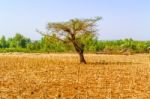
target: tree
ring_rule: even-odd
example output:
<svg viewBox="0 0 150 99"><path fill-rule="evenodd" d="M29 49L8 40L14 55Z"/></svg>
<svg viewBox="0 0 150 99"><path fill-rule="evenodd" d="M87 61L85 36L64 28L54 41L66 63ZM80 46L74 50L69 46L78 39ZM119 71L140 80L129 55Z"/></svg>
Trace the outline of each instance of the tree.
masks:
<svg viewBox="0 0 150 99"><path fill-rule="evenodd" d="M27 49L29 50L33 50L38 51L42 48L41 47L40 41L36 40L36 41L31 42L27 44Z"/></svg>
<svg viewBox="0 0 150 99"><path fill-rule="evenodd" d="M57 39L65 43L72 43L76 51L79 55L80 59L80 63L82 63L86 64L86 62L83 54L84 52L84 48L85 44L81 43L79 38L84 36L85 35L91 34L94 35L96 34L96 30L95 25L96 27L96 22L100 20L102 18L100 17L95 17L97 18L89 19L73 19L69 21L65 22L48 23L47 28L49 32L50 33L44 33L39 31L37 31L41 34L45 36L49 36L52 37L52 35L54 39Z"/></svg>
<svg viewBox="0 0 150 99"><path fill-rule="evenodd" d="M22 35L18 33L16 33L15 37L11 38L8 39L9 43L10 43L10 47L13 48L26 48L28 43L32 42L31 41L30 39L25 37Z"/></svg>
<svg viewBox="0 0 150 99"><path fill-rule="evenodd" d="M7 46L7 42L5 36L2 36L1 41L1 46L2 48L6 48Z"/></svg>

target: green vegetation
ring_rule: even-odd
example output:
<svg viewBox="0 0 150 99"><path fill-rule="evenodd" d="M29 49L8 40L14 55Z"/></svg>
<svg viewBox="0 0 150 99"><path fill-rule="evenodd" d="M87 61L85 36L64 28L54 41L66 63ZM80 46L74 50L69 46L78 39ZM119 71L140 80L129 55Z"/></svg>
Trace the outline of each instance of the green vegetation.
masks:
<svg viewBox="0 0 150 99"><path fill-rule="evenodd" d="M6 39L5 36L2 36L0 39L0 51L1 53L6 52L75 52L75 50L72 44L66 44L61 42L61 41L54 39L51 38L46 36L39 40L34 41L30 39L25 37L22 35L18 33L12 38L10 38ZM83 42L85 45L85 49L84 47L85 52L92 53L100 52L101 53L117 54L126 53L128 52L133 53L148 53L149 51L150 45L150 41L137 41L132 39L116 40L107 41L99 40L91 35L86 35L86 37L82 36L84 37L80 38L81 42Z"/></svg>

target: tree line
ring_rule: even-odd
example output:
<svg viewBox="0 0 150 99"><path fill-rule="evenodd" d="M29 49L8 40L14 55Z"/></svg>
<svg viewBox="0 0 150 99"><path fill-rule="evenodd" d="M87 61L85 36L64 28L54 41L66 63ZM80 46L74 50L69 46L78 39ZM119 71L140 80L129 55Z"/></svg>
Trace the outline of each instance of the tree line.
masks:
<svg viewBox="0 0 150 99"><path fill-rule="evenodd" d="M1 53L6 52L28 52L26 53L35 52L47 53L54 52L71 52L69 53L75 52L75 50L72 44L66 44L57 39L53 39L53 37L45 36L43 37L39 40L31 40L31 39L26 37L19 33L16 33L16 34L14 37L5 39L7 38L4 36L3 35L0 39L0 51ZM102 53L115 54L132 53L148 53L150 48L150 41L142 41L134 40L130 38L129 39L115 40L100 40L92 35L89 34L89 35L82 36L79 41L86 45L85 46L84 48L85 52L90 53ZM54 35L53 35L54 37L56 36Z"/></svg>

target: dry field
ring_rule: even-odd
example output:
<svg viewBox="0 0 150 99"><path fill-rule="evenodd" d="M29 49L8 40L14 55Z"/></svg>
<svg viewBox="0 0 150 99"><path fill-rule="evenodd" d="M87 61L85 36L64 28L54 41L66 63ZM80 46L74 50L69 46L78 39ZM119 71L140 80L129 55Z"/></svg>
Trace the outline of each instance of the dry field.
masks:
<svg viewBox="0 0 150 99"><path fill-rule="evenodd" d="M74 54L19 54L0 54L0 99L150 99L150 69L149 58L147 54L133 55L128 56L122 55L101 55L89 54L85 55L87 60L88 64L84 65L85 64L78 64L78 56Z"/></svg>

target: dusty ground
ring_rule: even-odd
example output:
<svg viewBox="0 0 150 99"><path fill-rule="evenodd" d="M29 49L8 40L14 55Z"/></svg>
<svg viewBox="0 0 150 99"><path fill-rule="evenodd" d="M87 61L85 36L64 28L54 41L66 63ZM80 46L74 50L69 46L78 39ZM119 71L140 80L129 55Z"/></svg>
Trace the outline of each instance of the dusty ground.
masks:
<svg viewBox="0 0 150 99"><path fill-rule="evenodd" d="M149 59L148 55L133 55L129 56L121 55L102 55L86 54L86 58L88 65L78 64L78 56L74 54L22 54L16 53L14 54L0 54L0 99L150 99L150 68Z"/></svg>

